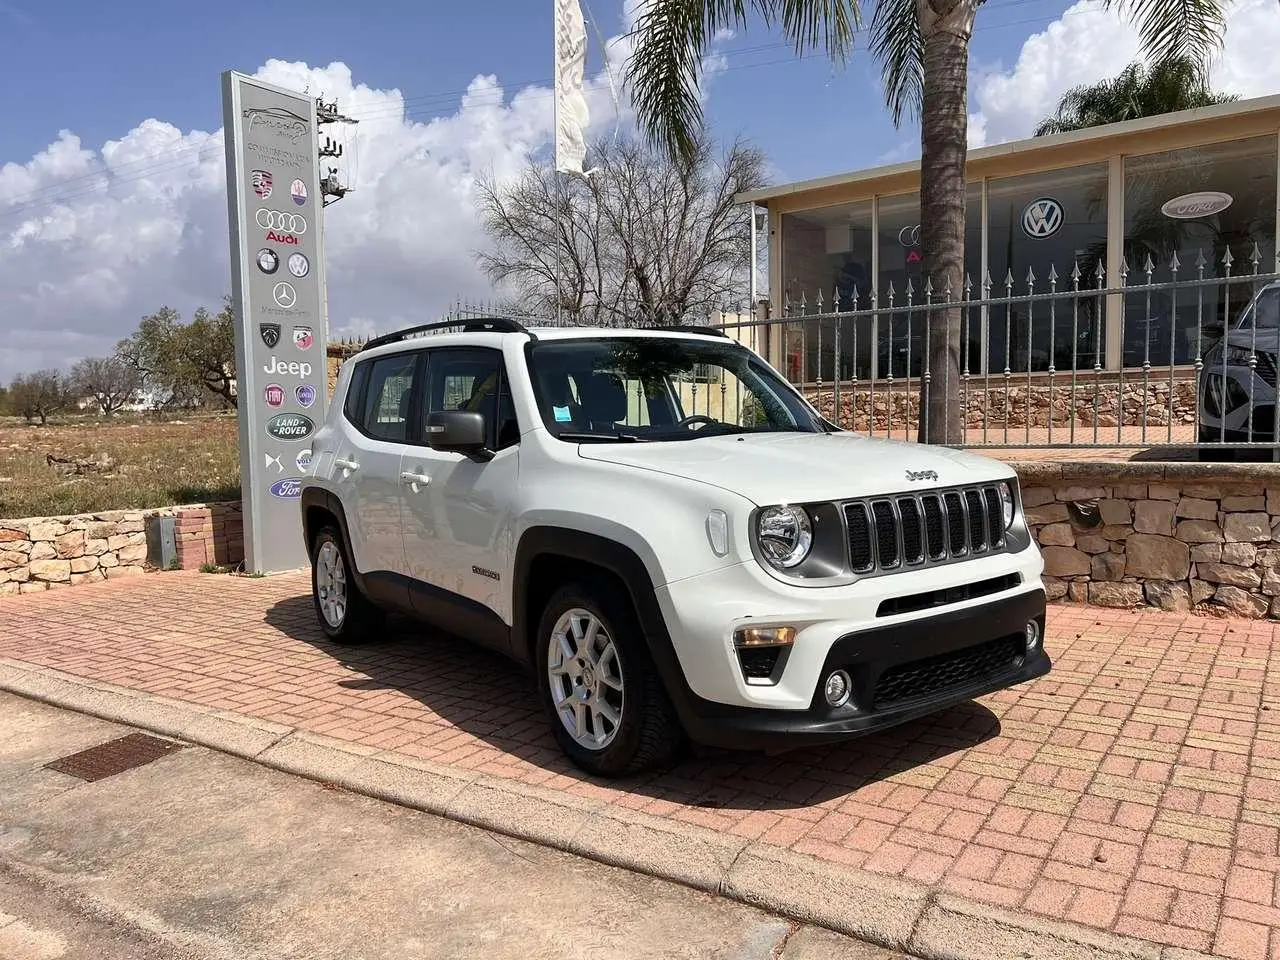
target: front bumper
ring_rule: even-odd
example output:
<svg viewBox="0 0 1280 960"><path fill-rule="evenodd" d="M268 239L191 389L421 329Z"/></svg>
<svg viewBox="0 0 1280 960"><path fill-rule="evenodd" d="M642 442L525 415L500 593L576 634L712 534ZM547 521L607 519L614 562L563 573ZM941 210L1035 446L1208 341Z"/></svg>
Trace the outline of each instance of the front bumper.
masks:
<svg viewBox="0 0 1280 960"><path fill-rule="evenodd" d="M988 693L1048 674L1052 663L1044 650L1046 596L1040 588L995 601L841 636L830 648L806 709L786 710L728 705L701 698L686 690L675 700L690 738L709 746L775 751L840 740L897 725ZM832 670L845 669L854 680L851 701L838 708L828 707L822 695L822 679ZM1040 624L1040 644L1027 651L1024 629L1032 619Z"/></svg>

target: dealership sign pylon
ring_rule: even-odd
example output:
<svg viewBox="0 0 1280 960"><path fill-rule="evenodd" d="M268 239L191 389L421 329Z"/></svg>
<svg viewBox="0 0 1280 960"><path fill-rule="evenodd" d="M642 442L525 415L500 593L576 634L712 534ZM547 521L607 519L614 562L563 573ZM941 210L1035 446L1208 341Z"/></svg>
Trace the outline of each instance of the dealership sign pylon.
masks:
<svg viewBox="0 0 1280 960"><path fill-rule="evenodd" d="M327 336L316 103L312 98L233 71L222 73L232 284L236 323L235 336L240 465L246 572L264 573L297 568L308 564L299 509L300 484L311 463L311 439L324 418L327 401L326 342Z"/></svg>

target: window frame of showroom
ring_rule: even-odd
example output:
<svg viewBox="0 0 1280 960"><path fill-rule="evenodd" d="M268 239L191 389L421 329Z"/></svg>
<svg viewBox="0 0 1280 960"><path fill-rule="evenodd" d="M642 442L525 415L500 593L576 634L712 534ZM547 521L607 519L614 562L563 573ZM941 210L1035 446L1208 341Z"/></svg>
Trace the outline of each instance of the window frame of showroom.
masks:
<svg viewBox="0 0 1280 960"><path fill-rule="evenodd" d="M1220 144L1270 137L1272 186L1276 198L1271 213L1270 234L1275 271L1280 273L1280 120L1240 130L1236 136L1189 136L1179 142L1179 125L1171 123L1164 133L1151 138L1149 149L1134 150L1132 144L1117 144L1115 150L1096 150L1074 162L1030 163L1020 170L1010 163L996 173L985 173L968 181L968 190L979 187L981 259L976 273L966 264L972 282L976 285L988 275L991 259L991 182L1003 181L1034 174L1050 175L1088 164L1107 164L1105 269L1113 292L1105 296L1104 319L1103 368L1108 371L1122 371L1124 359L1123 326L1125 294L1116 289L1123 275L1126 238L1126 161L1184 150L1209 150ZM870 202L871 224L871 274L879 287L882 274L879 237L881 201L919 196L919 189L903 189L896 183L886 188L848 192L842 197L818 204L800 205L794 201L779 203L781 196L749 201L768 205L774 227L770 240L770 284L773 314L780 319L785 316L788 287L785 277L786 231L791 216L857 202ZM987 374L992 366L988 348L992 324L988 306L980 308L980 348L975 374ZM882 378L880 351L881 323L872 323L869 372L872 380ZM875 179L903 180L913 172L918 184L918 167L913 171L893 171ZM872 290L872 304L882 304L884 291ZM807 348L801 346L801 365L808 365ZM890 309L875 309L875 315L891 315ZM1129 271L1140 270L1142 264L1127 264ZM777 355L782 356L785 348L780 342ZM997 286L1003 278L991 278ZM807 369L800 376L807 381Z"/></svg>

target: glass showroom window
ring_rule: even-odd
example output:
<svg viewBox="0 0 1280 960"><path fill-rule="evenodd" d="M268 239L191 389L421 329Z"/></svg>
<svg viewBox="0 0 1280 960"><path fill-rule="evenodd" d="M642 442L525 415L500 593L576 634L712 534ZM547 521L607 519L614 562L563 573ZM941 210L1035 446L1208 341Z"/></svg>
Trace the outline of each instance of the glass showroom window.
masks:
<svg viewBox="0 0 1280 960"><path fill-rule="evenodd" d="M1225 277L1224 255L1230 250L1233 276L1252 273L1254 244L1260 253L1259 273L1275 270L1276 136L1266 136L1124 159L1124 256L1128 266L1127 285L1146 285L1146 258L1153 262L1152 283L1162 283L1173 279L1170 267L1175 251L1180 263L1177 280L1196 281L1198 257L1205 258L1205 279ZM1130 292L1124 297L1123 362L1125 367L1162 366L1191 363L1211 343L1228 318L1235 320L1254 292L1251 283L1227 284L1211 281L1199 287Z"/></svg>
<svg viewBox="0 0 1280 960"><path fill-rule="evenodd" d="M823 314L869 309L872 283L871 200L783 215L782 253L784 294L790 318L817 314L820 294ZM871 376L870 318L824 318L786 324L785 329L786 375L793 381L830 383L838 375L842 380L865 379ZM836 354L836 330L839 324L839 358Z"/></svg>
<svg viewBox="0 0 1280 960"><path fill-rule="evenodd" d="M989 308L989 373L1047 371L1051 360L1056 370L1091 369L1104 344L1104 298L1081 296L1074 312L1070 298L1051 302L1028 297L1028 274L1036 279L1030 290L1037 294L1048 294L1050 269L1056 269L1058 291L1071 291L1073 268L1080 268L1082 290L1097 286L1096 267L1106 264L1108 167L1105 163L988 181L988 259L992 298L1004 297L1011 291L1007 281L1012 276L1013 303Z"/></svg>
<svg viewBox="0 0 1280 960"><path fill-rule="evenodd" d="M878 199L879 307L885 311L877 317L878 376L917 377L923 373L927 310L905 311L907 284L911 284L914 304L925 303L924 287L927 271L920 240L920 219L918 194L895 196ZM969 184L966 197L965 269L975 279L981 270L981 183ZM969 344L968 371L977 372L981 334L981 312L976 308L962 313L962 339ZM894 292L893 312L888 310L890 285ZM953 300L962 300L965 295L962 289L952 293ZM937 302L943 300L943 291L935 289L933 300ZM969 296L976 300L979 294L975 288Z"/></svg>

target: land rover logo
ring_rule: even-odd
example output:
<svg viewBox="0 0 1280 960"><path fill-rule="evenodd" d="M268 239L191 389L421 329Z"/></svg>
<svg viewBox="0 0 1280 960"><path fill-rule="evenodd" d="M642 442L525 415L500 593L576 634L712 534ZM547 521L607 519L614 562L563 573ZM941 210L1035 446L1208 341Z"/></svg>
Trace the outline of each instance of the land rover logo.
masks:
<svg viewBox="0 0 1280 960"><path fill-rule="evenodd" d="M1226 193L1215 191L1203 191L1182 195L1169 200L1162 205L1161 211L1165 216L1175 219L1193 219L1210 216L1226 210L1233 202L1233 197Z"/></svg>
<svg viewBox="0 0 1280 960"><path fill-rule="evenodd" d="M906 470L906 478L908 481L929 480L938 481L938 476L934 470L917 471Z"/></svg>
<svg viewBox="0 0 1280 960"><path fill-rule="evenodd" d="M284 441L301 441L310 436L314 430L314 422L307 416L294 413L283 413L275 416L268 420L266 426L266 433L273 438Z"/></svg>

